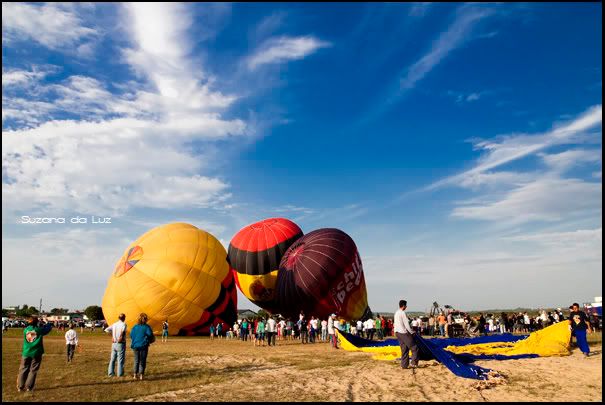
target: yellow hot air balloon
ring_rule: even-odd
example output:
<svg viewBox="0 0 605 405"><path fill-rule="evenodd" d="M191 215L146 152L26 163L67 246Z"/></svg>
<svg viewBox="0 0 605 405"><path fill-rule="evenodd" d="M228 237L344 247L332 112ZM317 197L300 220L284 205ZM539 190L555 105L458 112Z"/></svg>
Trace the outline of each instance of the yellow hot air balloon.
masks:
<svg viewBox="0 0 605 405"><path fill-rule="evenodd" d="M163 321L168 320L170 334L184 333L189 334L203 332L203 328L218 318L231 325L235 320L237 313L237 297L234 283L226 259L227 253L221 243L211 234L186 223L173 223L154 228L141 236L126 249L109 279L102 303L103 312L108 323L116 321L120 313L124 313L129 328L135 325L139 314L143 312L149 316L148 323L155 333L160 333Z"/></svg>

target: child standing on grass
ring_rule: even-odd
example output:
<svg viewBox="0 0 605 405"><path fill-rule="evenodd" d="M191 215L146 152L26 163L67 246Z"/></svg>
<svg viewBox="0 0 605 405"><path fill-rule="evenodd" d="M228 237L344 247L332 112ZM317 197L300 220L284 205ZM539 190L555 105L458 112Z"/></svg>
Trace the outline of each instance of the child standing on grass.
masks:
<svg viewBox="0 0 605 405"><path fill-rule="evenodd" d="M163 323L162 326L162 342L166 342L167 340L169 327L168 320L167 318Z"/></svg>
<svg viewBox="0 0 605 405"><path fill-rule="evenodd" d="M257 346L260 346L262 341L262 346L265 346L265 338L264 340L265 334L265 324L263 319L260 319L257 324L257 330L256 328L257 338Z"/></svg>
<svg viewBox="0 0 605 405"><path fill-rule="evenodd" d="M70 323L69 329L65 334L66 345L67 351L67 364L72 362L76 347L78 346L78 337L76 332L74 329L74 325Z"/></svg>
<svg viewBox="0 0 605 405"><path fill-rule="evenodd" d="M245 317L242 322L241 329L241 337L242 341L247 341L248 337L248 321Z"/></svg>

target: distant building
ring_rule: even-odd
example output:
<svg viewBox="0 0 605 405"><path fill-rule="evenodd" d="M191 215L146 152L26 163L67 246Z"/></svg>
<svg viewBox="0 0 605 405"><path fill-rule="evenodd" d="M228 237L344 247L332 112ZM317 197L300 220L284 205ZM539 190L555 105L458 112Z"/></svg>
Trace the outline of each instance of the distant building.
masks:
<svg viewBox="0 0 605 405"><path fill-rule="evenodd" d="M69 313L68 315L70 316L70 320L75 321L80 321L84 320L84 317L85 315L79 312L74 312L76 313Z"/></svg>
<svg viewBox="0 0 605 405"><path fill-rule="evenodd" d="M78 322L82 321L86 318L83 314L79 313L67 313L69 314L48 315L44 315L43 318L45 321L58 322Z"/></svg>
<svg viewBox="0 0 605 405"><path fill-rule="evenodd" d="M47 322L69 322L71 319L70 315L49 315L45 318Z"/></svg>
<svg viewBox="0 0 605 405"><path fill-rule="evenodd" d="M238 310L238 320L246 318L249 319L257 316L257 313L251 310L247 309L242 309L244 310Z"/></svg>
<svg viewBox="0 0 605 405"><path fill-rule="evenodd" d="M10 307L6 307L2 308L2 310L7 312L10 315L15 315L18 307L16 306L8 306Z"/></svg>

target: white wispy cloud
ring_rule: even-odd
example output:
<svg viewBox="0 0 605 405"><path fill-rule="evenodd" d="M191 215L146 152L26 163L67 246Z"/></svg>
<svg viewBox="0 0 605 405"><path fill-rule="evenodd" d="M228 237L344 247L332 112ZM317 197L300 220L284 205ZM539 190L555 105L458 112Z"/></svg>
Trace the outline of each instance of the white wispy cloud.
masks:
<svg viewBox="0 0 605 405"><path fill-rule="evenodd" d="M29 100L18 97L14 97L10 98L3 95L2 102L2 120L14 120L19 127L32 127L38 125L45 120L51 112L56 110L55 106L51 103L43 101Z"/></svg>
<svg viewBox="0 0 605 405"><path fill-rule="evenodd" d="M552 170L558 173L563 173L576 166L579 166L584 164L597 163L601 161L601 150L591 149L572 149L560 153L550 154L541 153L540 156L548 167Z"/></svg>
<svg viewBox="0 0 605 405"><path fill-rule="evenodd" d="M2 69L2 83L3 89L17 85L23 87L34 84L44 78L48 75L56 73L60 70L60 67L52 65L34 65L31 70L15 69Z"/></svg>
<svg viewBox="0 0 605 405"><path fill-rule="evenodd" d="M36 4L17 2L2 2L2 21L3 43L24 40L33 40L50 49L68 52L79 52L85 55L91 51L85 47L90 45L83 42L92 40L100 34L97 29L84 25L83 21L69 4L53 3ZM78 49L80 45L85 48Z"/></svg>
<svg viewBox="0 0 605 405"><path fill-rule="evenodd" d="M259 47L247 60L247 66L251 71L262 65L269 64L283 63L288 61L302 59L322 48L330 47L331 43L318 39L312 36L290 37L284 36L269 39L259 46Z"/></svg>
<svg viewBox="0 0 605 405"><path fill-rule="evenodd" d="M546 177L537 180L509 191L504 196L487 203L477 204L471 204L455 208L452 213L453 217L468 219L504 222L510 226L535 221L555 221L568 220L587 215L598 215L601 209L602 193L602 187L600 183L587 182L577 179L550 178Z"/></svg>
<svg viewBox="0 0 605 405"><path fill-rule="evenodd" d="M449 186L470 189L476 194L465 200L456 202L450 216L460 219L486 221L505 228L534 222L559 223L569 223L580 219L597 221L601 214L602 188L601 183L583 179L564 177L573 168L580 165L596 165L601 163L600 149L590 148L577 148L575 144L600 143L602 116L601 104L590 108L575 118L555 125L550 131L533 135L523 133L497 137L490 140L475 140L475 149L485 152L471 168L461 173L435 182L420 190L426 192ZM531 155L538 157L544 164L528 171L512 170L498 170L503 166ZM568 148L560 152L548 153L542 151L555 146Z"/></svg>
<svg viewBox="0 0 605 405"><path fill-rule="evenodd" d="M469 103L478 100L487 94L487 92L472 92L468 93L450 90L447 93L447 95L453 98L456 102L460 104L465 103Z"/></svg>
<svg viewBox="0 0 605 405"><path fill-rule="evenodd" d="M3 118L12 118L27 125L19 128L3 129L2 140L3 172L3 211L31 210L123 213L136 207L164 208L222 206L231 195L227 181L209 173L213 162L219 158L212 142L250 134L253 130L244 120L236 118L226 119L222 116L236 99L237 95L226 95L215 89L215 78L204 71L201 64L191 56L192 43L188 35L191 22L187 4L132 4L118 5L123 11L123 25L129 28L130 47L122 51L124 59L138 75L138 80L121 85L121 93L110 92L109 84L92 77L74 75L53 84L34 83L38 98L3 95ZM192 142L202 142L206 147L192 148ZM36 109L33 118L25 116ZM65 119L66 113L77 118Z"/></svg>
<svg viewBox="0 0 605 405"><path fill-rule="evenodd" d="M283 206L272 209L272 211L279 213L304 214L312 214L316 212L316 210L311 208L298 206L290 204Z"/></svg>
<svg viewBox="0 0 605 405"><path fill-rule="evenodd" d="M596 295L600 293L602 277L602 253L600 237L600 230L589 229L555 234L523 234L514 238L483 241L462 241L456 252L447 252L439 247L419 254L368 257L362 256L369 301L374 311L393 311L392 297L405 297L413 310L427 310L434 299L443 304L449 304L464 310L503 308L512 308L520 306L540 307L559 306L577 300L577 296ZM516 301L511 302L510 291L501 286L515 284ZM574 276L575 283L563 283L554 281L568 278L571 270ZM459 293L468 288L471 284L474 292L469 295ZM431 299L427 298L427 285L431 292ZM523 251L528 245L532 247L527 251Z"/></svg>
<svg viewBox="0 0 605 405"><path fill-rule="evenodd" d="M122 212L134 207L149 207L166 208L206 206L221 200L227 187L223 181L198 174L213 157L201 154L194 156L182 146L182 142L170 139L173 132L154 127L154 122L123 118L99 122L51 121L31 130L3 131L3 174L6 180L3 184L3 207L18 210L46 207L50 211Z"/></svg>
<svg viewBox="0 0 605 405"><path fill-rule="evenodd" d="M488 17L494 14L493 9L482 7L478 7L471 5L464 5L457 10L454 21L434 42L429 52L424 55L407 69L406 73L400 81L400 88L404 90L411 89L452 52L456 49L465 44L468 40L472 39L473 30L478 23Z"/></svg>
<svg viewBox="0 0 605 405"><path fill-rule="evenodd" d="M582 246L600 247L602 240L602 228L596 229L583 229L565 232L551 232L519 235L501 238L504 240L519 242L532 242L553 247L567 249L573 249Z"/></svg>
<svg viewBox="0 0 605 405"><path fill-rule="evenodd" d="M283 26L287 15L284 11L277 11L262 19L253 29L250 34L250 40L256 42L261 40L271 35L275 31Z"/></svg>
<svg viewBox="0 0 605 405"><path fill-rule="evenodd" d="M474 101L478 100L481 96L481 94L479 93L470 93L466 98L466 100L467 102Z"/></svg>
<svg viewBox="0 0 605 405"><path fill-rule="evenodd" d="M464 177L460 181L457 185L464 188L475 189L486 187L518 186L528 183L535 179L537 175L534 173L524 173L509 171L501 171L497 172L484 172L474 173Z"/></svg>
<svg viewBox="0 0 605 405"><path fill-rule="evenodd" d="M586 135L587 131L597 128L602 124L602 106L598 105L590 108L574 120L554 127L551 131L545 133L533 135L525 134L516 134L499 137L493 140L477 140L474 145L475 149L486 151L486 154L479 159L473 168L457 175L446 178L427 186L425 190L430 190L449 185L453 185L465 182L466 178L475 176L514 161L556 145L563 145L582 141L581 137Z"/></svg>
<svg viewBox="0 0 605 405"><path fill-rule="evenodd" d="M129 18L134 47L123 50L124 58L138 74L151 81L159 92L159 98L154 99L152 95L140 93L147 103L154 103L159 108L170 109L169 113L190 112L194 109L197 114L201 110L212 111L213 108L226 108L238 98L233 95L225 95L218 91L209 89L214 79L203 71L203 64L189 57L193 44L187 33L192 23L191 16L186 5L177 3L128 3L123 5Z"/></svg>

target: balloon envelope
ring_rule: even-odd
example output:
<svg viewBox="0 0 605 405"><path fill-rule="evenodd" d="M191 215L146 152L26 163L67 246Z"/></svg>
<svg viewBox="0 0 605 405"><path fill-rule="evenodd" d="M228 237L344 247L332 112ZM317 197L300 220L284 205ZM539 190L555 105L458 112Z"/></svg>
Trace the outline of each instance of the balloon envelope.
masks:
<svg viewBox="0 0 605 405"><path fill-rule="evenodd" d="M183 223L173 223L154 228L137 239L125 251L109 279L102 303L102 307L106 321L110 324L116 321L120 313L126 314L126 322L131 328L136 323L140 313L146 313L149 318L148 323L156 334L161 332L162 322L168 319L170 334L176 334L182 329L188 333L207 333L209 322L218 318L232 325L237 318L237 297L234 283L230 276L224 247L214 236L192 225Z"/></svg>
<svg viewBox="0 0 605 405"><path fill-rule="evenodd" d="M302 310L309 316L325 318L334 313L348 320L359 319L367 316L369 311L365 281L360 257L354 242L346 233L334 228L324 228L312 232L298 239L286 252L281 260L277 283L276 303L284 315L294 317Z"/></svg>
<svg viewBox="0 0 605 405"><path fill-rule="evenodd" d="M286 250L303 234L301 229L293 222L284 218L270 218L245 226L233 238L229 246L228 261L234 275L236 283L243 294L255 304L269 311L274 311L275 287L281 259Z"/></svg>

